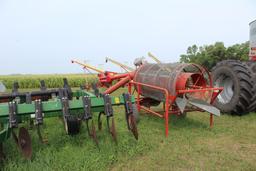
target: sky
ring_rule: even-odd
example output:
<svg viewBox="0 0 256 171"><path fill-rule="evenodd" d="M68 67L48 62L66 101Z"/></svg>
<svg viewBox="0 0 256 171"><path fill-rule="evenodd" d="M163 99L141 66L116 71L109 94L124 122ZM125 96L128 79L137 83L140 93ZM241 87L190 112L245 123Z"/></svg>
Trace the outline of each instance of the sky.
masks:
<svg viewBox="0 0 256 171"><path fill-rule="evenodd" d="M105 63L105 57L108 56L120 62L132 65L135 58L145 56L148 61L152 60L146 57L149 51L155 55L163 62L175 62L179 61L180 55L186 53L187 47L195 44L200 45L211 44L217 41L222 41L226 46L247 41L249 38L249 22L256 19L256 0L190 0L131 0L127 1L115 0L94 0L90 1L82 0L0 0L0 75L13 74L39 74L62 73L82 73L84 72L80 66L70 63L71 59L75 59L88 62L90 64L108 70L119 72L121 69L110 63Z"/></svg>

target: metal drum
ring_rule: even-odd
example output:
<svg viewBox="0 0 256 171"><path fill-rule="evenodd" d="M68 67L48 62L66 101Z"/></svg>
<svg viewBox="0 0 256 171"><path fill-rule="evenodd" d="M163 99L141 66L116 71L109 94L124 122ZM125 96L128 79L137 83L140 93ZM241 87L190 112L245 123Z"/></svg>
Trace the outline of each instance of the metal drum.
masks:
<svg viewBox="0 0 256 171"><path fill-rule="evenodd" d="M134 81L137 82L150 85L159 87L164 88L169 91L169 95L175 96L178 90L192 89L199 88L205 88L212 85L210 75L208 71L202 67L195 64L177 63L168 63L166 64L145 64L138 68L136 72L134 77ZM159 101L165 101L165 96L163 91L155 89L142 85L140 88L142 95ZM197 95L193 92L193 96L206 96L205 91L203 95L202 92L197 93ZM209 94L208 92L207 99L209 99Z"/></svg>

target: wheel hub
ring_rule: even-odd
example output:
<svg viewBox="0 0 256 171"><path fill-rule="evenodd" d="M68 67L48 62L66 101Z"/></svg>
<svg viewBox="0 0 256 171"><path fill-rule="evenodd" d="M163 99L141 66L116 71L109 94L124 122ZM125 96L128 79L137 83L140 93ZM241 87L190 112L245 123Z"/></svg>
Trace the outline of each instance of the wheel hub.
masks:
<svg viewBox="0 0 256 171"><path fill-rule="evenodd" d="M217 97L219 102L223 104L226 104L230 102L234 94L234 83L231 77L227 75L224 74L222 75L218 78L217 79L215 82L215 86L219 87L223 87L223 90L221 94Z"/></svg>

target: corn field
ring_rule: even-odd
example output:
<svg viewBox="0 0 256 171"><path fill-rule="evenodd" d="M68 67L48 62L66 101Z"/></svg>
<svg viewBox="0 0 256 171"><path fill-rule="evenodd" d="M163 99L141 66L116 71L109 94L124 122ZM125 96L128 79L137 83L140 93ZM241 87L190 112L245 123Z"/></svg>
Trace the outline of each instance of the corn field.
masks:
<svg viewBox="0 0 256 171"><path fill-rule="evenodd" d="M39 88L40 86L40 80L45 80L45 85L46 83L47 88L56 88L63 87L63 78L67 78L68 82L71 87L80 87L81 85L95 83L93 82L97 82L97 78L96 75L90 74L59 74L53 75L16 75L0 76L0 81L2 81L6 87L7 89L11 89L13 85L14 81L19 83L19 88Z"/></svg>

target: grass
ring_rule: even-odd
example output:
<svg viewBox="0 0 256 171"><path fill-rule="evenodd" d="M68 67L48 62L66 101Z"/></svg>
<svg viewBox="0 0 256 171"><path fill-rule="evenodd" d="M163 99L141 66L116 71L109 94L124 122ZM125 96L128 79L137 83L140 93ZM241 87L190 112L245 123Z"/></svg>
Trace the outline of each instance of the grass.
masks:
<svg viewBox="0 0 256 171"><path fill-rule="evenodd" d="M49 145L44 145L40 144L35 130L30 130L33 143L33 156L31 161L24 160L19 153L13 139L8 139L4 145L4 149L7 155L7 159L2 167L2 170L73 170L256 170L256 136L255 132L256 128L256 114L252 113L242 117L226 115L219 117L215 117L215 124L213 128L209 130L209 115L205 113L194 112L188 113L187 117L183 119L173 116L170 118L169 133L169 137L164 137L164 120L141 113L140 122L138 126L139 132L139 140L137 141L133 138L132 134L127 131L124 116L124 108L122 106L114 108L118 139L117 145L112 141L111 136L107 133L105 124L102 131L97 131L98 138L100 144L98 149L88 136L84 125L80 134L73 137L66 135L61 121L57 118L51 118L45 119L44 131L49 139ZM96 121L98 115L94 114L94 120Z"/></svg>

